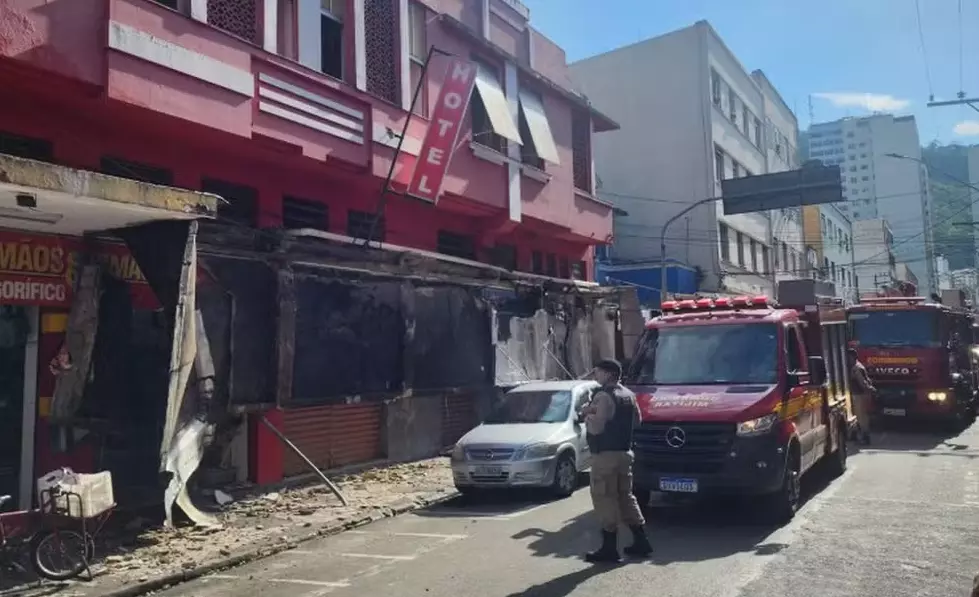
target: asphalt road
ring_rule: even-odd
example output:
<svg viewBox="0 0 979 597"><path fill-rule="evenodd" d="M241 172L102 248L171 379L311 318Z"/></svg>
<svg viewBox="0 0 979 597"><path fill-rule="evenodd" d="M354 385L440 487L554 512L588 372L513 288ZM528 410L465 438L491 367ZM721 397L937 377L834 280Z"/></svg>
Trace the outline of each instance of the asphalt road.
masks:
<svg viewBox="0 0 979 597"><path fill-rule="evenodd" d="M773 528L755 521L747 510L722 507L657 509L648 524L656 552L652 560L609 568L588 566L579 556L595 545L595 529L586 489L563 501L527 501L528 496L453 503L302 545L299 549L169 589L158 595L208 597L292 597L386 595L446 597L562 597L568 595L656 595L660 597L840 597L968 597L972 578L979 569L979 469L979 429L974 428L954 438L888 431L872 447L852 455L848 473L832 483L808 483L809 499L795 520L783 528Z"/></svg>

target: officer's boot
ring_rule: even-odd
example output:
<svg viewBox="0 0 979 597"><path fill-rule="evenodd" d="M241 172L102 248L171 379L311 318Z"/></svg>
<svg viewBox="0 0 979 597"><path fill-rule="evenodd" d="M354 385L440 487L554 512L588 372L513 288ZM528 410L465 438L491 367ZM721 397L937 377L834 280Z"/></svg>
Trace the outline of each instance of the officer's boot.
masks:
<svg viewBox="0 0 979 597"><path fill-rule="evenodd" d="M623 551L627 556L639 558L647 557L652 554L653 549L642 525L636 525L630 527L633 537L633 541L632 545L625 547Z"/></svg>
<svg viewBox="0 0 979 597"><path fill-rule="evenodd" d="M610 532L602 530L602 546L597 550L586 554L585 560L591 563L616 563L620 562L620 557L617 546L617 536L616 532Z"/></svg>

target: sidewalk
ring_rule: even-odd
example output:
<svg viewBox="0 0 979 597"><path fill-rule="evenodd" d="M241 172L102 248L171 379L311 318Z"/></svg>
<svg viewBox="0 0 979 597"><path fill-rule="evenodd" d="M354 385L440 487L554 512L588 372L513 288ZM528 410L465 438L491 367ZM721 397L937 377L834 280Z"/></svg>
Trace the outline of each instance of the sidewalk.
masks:
<svg viewBox="0 0 979 597"><path fill-rule="evenodd" d="M139 595L203 575L214 570L240 564L286 550L305 540L342 531L449 499L455 495L449 463L445 457L373 469L333 479L349 502L345 508L323 484L240 498L223 508L219 516L224 526L219 529L180 528L172 529L149 529L128 538L109 538L108 545L100 544L97 555L101 559L93 566L94 582L74 581L64 584L57 594L75 597L119 597ZM0 590L0 595L50 595L58 583L46 583L40 587L26 588L20 587Z"/></svg>

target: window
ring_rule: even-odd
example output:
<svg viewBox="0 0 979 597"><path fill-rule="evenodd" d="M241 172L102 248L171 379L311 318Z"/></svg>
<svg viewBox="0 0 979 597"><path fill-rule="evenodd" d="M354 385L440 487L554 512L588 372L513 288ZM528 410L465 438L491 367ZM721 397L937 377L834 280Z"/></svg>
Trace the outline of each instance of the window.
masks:
<svg viewBox="0 0 979 597"><path fill-rule="evenodd" d="M321 71L326 74L339 79L344 79L343 23L345 15L345 0L321 0L320 26L321 40L320 50L321 58Z"/></svg>
<svg viewBox="0 0 979 597"><path fill-rule="evenodd" d="M552 253L548 253L546 257L546 275L550 277L557 277L558 273L557 266L557 260L556 255Z"/></svg>
<svg viewBox="0 0 979 597"><path fill-rule="evenodd" d="M758 272L758 261L757 242L751 238L749 248L750 248L751 266L752 271Z"/></svg>
<svg viewBox="0 0 979 597"><path fill-rule="evenodd" d="M559 274L560 278L565 279L570 279L571 277L569 259L566 257L561 257L559 264Z"/></svg>
<svg viewBox="0 0 979 597"><path fill-rule="evenodd" d="M0 132L0 153L6 154L22 158L45 162L54 162L53 148L53 144L49 141L43 139L21 136L8 133Z"/></svg>
<svg viewBox="0 0 979 597"><path fill-rule="evenodd" d="M445 230L439 230L437 236L437 252L447 255L465 259L476 260L475 241L471 236L460 234Z"/></svg>
<svg viewBox="0 0 979 597"><path fill-rule="evenodd" d="M823 234L827 234L828 232L828 221L825 215L821 214L820 216L821 220L821 230Z"/></svg>
<svg viewBox="0 0 979 597"><path fill-rule="evenodd" d="M745 105L743 108L741 125L743 133L747 136L749 135L749 127L751 126L752 118L749 108Z"/></svg>
<svg viewBox="0 0 979 597"><path fill-rule="evenodd" d="M869 181L869 176L863 176L861 177L862 181ZM857 182L855 177L854 179L850 179L854 182Z"/></svg>
<svg viewBox="0 0 979 597"><path fill-rule="evenodd" d="M823 271L821 273L824 278L827 276L830 268L830 263L828 257L824 257Z"/></svg>
<svg viewBox="0 0 979 597"><path fill-rule="evenodd" d="M724 152L720 148L715 146L715 176L717 181L720 181L724 179L724 172L725 168L724 159L725 159Z"/></svg>
<svg viewBox="0 0 979 597"><path fill-rule="evenodd" d="M592 186L592 163L590 141L591 143L591 125L590 116L583 112L576 112L572 120L572 138L573 172L574 186L591 194Z"/></svg>
<svg viewBox="0 0 979 597"><path fill-rule="evenodd" d="M719 74L715 70L711 69L711 87L712 101L716 107L720 107L721 105L722 92L721 87L721 79Z"/></svg>
<svg viewBox="0 0 979 597"><path fill-rule="evenodd" d="M160 185L173 186L173 174L171 170L104 155L101 159L100 169L102 173L107 175Z"/></svg>
<svg viewBox="0 0 979 597"><path fill-rule="evenodd" d="M516 248L512 245L498 244L490 250L490 260L492 265L513 271L517 269L518 265Z"/></svg>
<svg viewBox="0 0 979 597"><path fill-rule="evenodd" d="M869 166L865 164L860 166L860 170L868 170Z"/></svg>
<svg viewBox="0 0 979 597"><path fill-rule="evenodd" d="M734 90L729 87L728 95L729 119L737 126L737 118L738 114L737 105L738 100Z"/></svg>
<svg viewBox="0 0 979 597"><path fill-rule="evenodd" d="M770 251L769 247L762 245L761 249L762 253L762 271L766 274L770 272Z"/></svg>
<svg viewBox="0 0 979 597"><path fill-rule="evenodd" d="M782 245L782 263L783 271L790 271L789 263L789 259L788 248L787 244L783 242Z"/></svg>
<svg viewBox="0 0 979 597"><path fill-rule="evenodd" d="M202 181L201 190L208 193L216 194L225 201L218 201L217 216L224 219L251 226L255 225L258 203L258 194L256 189L246 186L211 178L204 178Z"/></svg>
<svg viewBox="0 0 979 597"><path fill-rule="evenodd" d="M354 238L366 239L370 235L372 241L384 242L386 237L386 223L384 217L376 217L374 213L367 212L356 210L349 210L347 220L347 236Z"/></svg>
<svg viewBox="0 0 979 597"><path fill-rule="evenodd" d="M762 145L761 133L762 129L760 120L757 118L753 118L753 139L755 146L760 148Z"/></svg>
<svg viewBox="0 0 979 597"><path fill-rule="evenodd" d="M798 372L803 370L802 363L802 356L803 352L801 348L802 344L800 342L797 325L786 326L786 345L788 366L790 372Z"/></svg>
<svg viewBox="0 0 979 597"><path fill-rule="evenodd" d="M544 274L543 255L540 251L533 251L532 256L532 261L531 265L532 273L539 274Z"/></svg>
<svg viewBox="0 0 979 597"><path fill-rule="evenodd" d="M740 164L736 161L732 160L732 178L741 178L741 168Z"/></svg>
<svg viewBox="0 0 979 597"><path fill-rule="evenodd" d="M579 261L571 265L572 269L571 273L573 279L578 280L585 280L587 275L586 272L587 270L585 261Z"/></svg>
<svg viewBox="0 0 979 597"><path fill-rule="evenodd" d="M316 201L290 196L284 196L282 202L282 222L283 228L292 229L310 228L325 231L329 230L328 208L326 204Z"/></svg>
<svg viewBox="0 0 979 597"><path fill-rule="evenodd" d="M746 264L744 252L745 246L743 233L737 231L736 235L737 249L738 265L743 266Z"/></svg>
<svg viewBox="0 0 979 597"><path fill-rule="evenodd" d="M427 38L427 22L428 18L427 9L421 3L412 1L409 5L409 59L410 81L412 93L423 83L422 78L423 70L429 49ZM428 115L428 90L423 86L418 95L414 108L414 113L424 116Z"/></svg>
<svg viewBox="0 0 979 597"><path fill-rule="evenodd" d="M522 162L543 170L545 160L556 165L560 163L557 150L542 98L527 87L522 86L519 95L518 125L520 135L523 141L521 148Z"/></svg>
<svg viewBox="0 0 979 597"><path fill-rule="evenodd" d="M155 0L155 2L162 5L174 10L179 10L179 0Z"/></svg>
<svg viewBox="0 0 979 597"><path fill-rule="evenodd" d="M392 0L364 0L364 25L365 35L364 58L366 65L366 88L369 93L400 106L400 82L398 74L399 70L396 51L398 35L396 1Z"/></svg>
<svg viewBox="0 0 979 597"><path fill-rule="evenodd" d="M729 228L724 224L719 222L719 234L720 254L723 261L730 262L730 251Z"/></svg>
<svg viewBox="0 0 979 597"><path fill-rule="evenodd" d="M849 182L854 184L858 182L858 178L856 177L850 177Z"/></svg>
<svg viewBox="0 0 979 597"><path fill-rule="evenodd" d="M477 69L476 93L473 93L470 104L473 142L493 149L504 154L507 148L507 138L519 139L519 133L514 126L510 114L508 104L501 86L499 74L496 68L476 59Z"/></svg>

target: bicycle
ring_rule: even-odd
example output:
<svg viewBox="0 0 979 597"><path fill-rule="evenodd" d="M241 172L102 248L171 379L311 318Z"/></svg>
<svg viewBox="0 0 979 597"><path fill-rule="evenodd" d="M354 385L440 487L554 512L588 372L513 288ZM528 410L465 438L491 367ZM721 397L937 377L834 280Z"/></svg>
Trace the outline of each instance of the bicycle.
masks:
<svg viewBox="0 0 979 597"><path fill-rule="evenodd" d="M6 572L27 573L20 562L26 552L29 556L31 567L39 577L54 581L62 581L76 578L86 571L91 579L90 561L94 558L94 539L104 525L111 513L111 508L91 519L73 515L82 512L80 495L54 487L41 493L43 507L0 514L0 578ZM7 504L13 497L6 495L0 497L0 508ZM92 519L98 522L94 533L89 533L89 524ZM80 530L65 528L72 522L78 525Z"/></svg>

